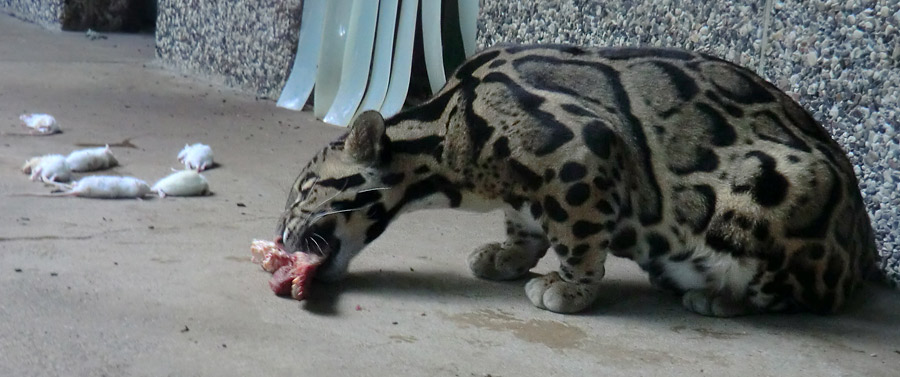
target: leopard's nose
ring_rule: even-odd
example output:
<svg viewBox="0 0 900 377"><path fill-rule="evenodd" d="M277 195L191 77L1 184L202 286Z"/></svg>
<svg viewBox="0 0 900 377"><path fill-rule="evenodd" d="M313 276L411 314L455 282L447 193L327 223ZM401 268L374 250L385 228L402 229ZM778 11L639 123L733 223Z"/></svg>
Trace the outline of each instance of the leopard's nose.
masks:
<svg viewBox="0 0 900 377"><path fill-rule="evenodd" d="M284 248L283 240L283 236L281 236L279 235L274 241L277 247L283 250Z"/></svg>

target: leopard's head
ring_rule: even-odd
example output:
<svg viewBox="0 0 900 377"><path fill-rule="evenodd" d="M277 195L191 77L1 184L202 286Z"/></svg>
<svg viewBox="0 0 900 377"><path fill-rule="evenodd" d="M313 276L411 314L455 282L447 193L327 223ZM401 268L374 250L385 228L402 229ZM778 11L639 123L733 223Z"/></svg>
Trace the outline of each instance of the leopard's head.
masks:
<svg viewBox="0 0 900 377"><path fill-rule="evenodd" d="M293 185L277 227L276 241L280 241L286 252L304 252L322 255L326 258L316 275L323 280L335 280L343 276L351 259L366 245L382 233L393 215L387 209L394 200L391 186L397 183L397 174L390 172L391 156L389 147L390 141L386 135L384 118L376 111L368 111L361 114L353 121L347 134L332 142L312 158L296 179Z"/></svg>

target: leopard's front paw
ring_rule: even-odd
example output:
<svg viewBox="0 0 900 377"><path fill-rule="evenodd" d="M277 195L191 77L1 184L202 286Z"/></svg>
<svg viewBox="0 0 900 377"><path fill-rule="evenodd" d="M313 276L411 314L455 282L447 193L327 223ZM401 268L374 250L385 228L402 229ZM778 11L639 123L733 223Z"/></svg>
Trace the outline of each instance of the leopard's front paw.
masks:
<svg viewBox="0 0 900 377"><path fill-rule="evenodd" d="M523 276L535 265L536 261L533 255L517 246L497 243L490 243L482 246L473 251L468 257L467 261L470 268L474 275L480 278L491 280L512 280Z"/></svg>
<svg viewBox="0 0 900 377"><path fill-rule="evenodd" d="M704 316L719 317L733 317L752 313L753 309L742 303L721 294L715 294L702 290L689 290L682 296L682 303L684 307L690 311Z"/></svg>
<svg viewBox="0 0 900 377"><path fill-rule="evenodd" d="M582 311L592 304L598 296L600 288L597 284L586 284L572 283L564 281L557 272L552 272L543 276L532 279L525 286L526 294L533 304L537 307L559 313L572 313Z"/></svg>

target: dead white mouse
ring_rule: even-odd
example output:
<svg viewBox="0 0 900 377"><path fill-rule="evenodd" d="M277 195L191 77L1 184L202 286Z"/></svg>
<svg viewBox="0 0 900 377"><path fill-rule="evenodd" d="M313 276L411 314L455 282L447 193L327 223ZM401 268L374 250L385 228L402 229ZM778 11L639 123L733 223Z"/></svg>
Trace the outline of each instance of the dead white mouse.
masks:
<svg viewBox="0 0 900 377"><path fill-rule="evenodd" d="M113 155L110 147L107 145L104 147L92 148L73 151L66 157L66 161L70 169L75 172L84 172L105 169L118 165L118 162Z"/></svg>
<svg viewBox="0 0 900 377"><path fill-rule="evenodd" d="M213 167L213 153L211 147L207 145L199 143L196 143L192 145L186 145L177 156L178 161L184 164L187 169L192 169L200 171Z"/></svg>
<svg viewBox="0 0 900 377"><path fill-rule="evenodd" d="M20 120L24 122L27 127L32 129L32 134L47 135L53 134L61 132L61 130L56 120L52 115L36 113L34 114L23 114L19 116Z"/></svg>
<svg viewBox="0 0 900 377"><path fill-rule="evenodd" d="M57 184L57 186L67 189L67 191L45 195L34 195L37 196L74 196L88 198L111 199L141 198L150 193L150 186L144 181L133 177L111 176L87 176L70 185Z"/></svg>
<svg viewBox="0 0 900 377"><path fill-rule="evenodd" d="M169 196L198 196L210 194L208 182L204 176L193 170L180 170L160 180L152 186L151 191L155 192L162 198Z"/></svg>
<svg viewBox="0 0 900 377"><path fill-rule="evenodd" d="M66 158L61 155L56 154L37 157L32 158L26 161L22 168L23 172L30 175L31 181L36 181L40 180L46 182L67 182L71 180L71 171L66 162Z"/></svg>

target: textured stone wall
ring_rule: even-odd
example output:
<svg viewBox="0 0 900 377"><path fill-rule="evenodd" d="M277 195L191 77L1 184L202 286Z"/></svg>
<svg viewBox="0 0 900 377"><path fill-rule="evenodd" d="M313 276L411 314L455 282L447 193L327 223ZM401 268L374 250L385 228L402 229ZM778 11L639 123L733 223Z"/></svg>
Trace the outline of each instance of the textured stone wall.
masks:
<svg viewBox="0 0 900 377"><path fill-rule="evenodd" d="M227 85L237 87L262 96L277 98L288 75L296 49L302 6L302 0L269 0L247 1L215 0L159 0L156 36L157 56L163 63L177 68L224 80Z"/></svg>
<svg viewBox="0 0 900 377"><path fill-rule="evenodd" d="M42 25L49 28L56 29L60 29L60 19L64 6L64 0L0 0L0 9L16 17L24 20Z"/></svg>
<svg viewBox="0 0 900 377"><path fill-rule="evenodd" d="M897 0L773 0L768 48L761 54L765 0L708 1L682 0L593 0L526 1L482 0L482 16L479 26L479 43L483 48L500 42L523 43L571 43L596 46L645 45L680 47L707 52L751 68L793 96L830 130L835 139L845 148L854 164L885 262L894 280L900 282L900 136L897 131L900 126L900 4ZM760 71L761 56L765 59Z"/></svg>

